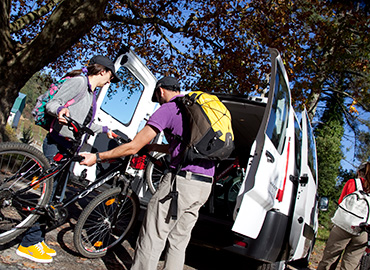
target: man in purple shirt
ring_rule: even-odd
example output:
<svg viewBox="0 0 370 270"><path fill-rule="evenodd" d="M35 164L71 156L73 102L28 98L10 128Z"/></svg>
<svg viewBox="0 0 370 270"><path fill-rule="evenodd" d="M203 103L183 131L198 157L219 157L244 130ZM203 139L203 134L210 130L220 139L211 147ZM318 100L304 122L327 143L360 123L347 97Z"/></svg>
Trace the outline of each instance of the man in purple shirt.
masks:
<svg viewBox="0 0 370 270"><path fill-rule="evenodd" d="M170 270L183 269L185 258L185 251L191 236L191 231L197 221L200 207L207 201L211 190L215 166L213 161L205 160L197 160L191 163L183 162L182 152L185 148L182 138L186 137L189 129L184 128L185 124L180 109L173 100L180 95L180 85L175 77L164 77L158 81L152 98L153 102L158 102L162 105L150 118L147 124L135 137L131 142L117 147L112 150L95 154L83 154L86 159L80 163L89 166L104 159L116 158L135 154L145 146L151 151L165 152L171 154L171 162L170 166L173 170L165 175L159 186L157 191L150 200L137 243L132 270L155 270L162 252L167 242L167 246L164 269ZM182 168L175 177L178 197L177 219L166 219L169 211L171 200L160 201L167 196L171 190L173 174L177 173L176 169L181 162ZM169 144L165 145L147 144L162 130Z"/></svg>

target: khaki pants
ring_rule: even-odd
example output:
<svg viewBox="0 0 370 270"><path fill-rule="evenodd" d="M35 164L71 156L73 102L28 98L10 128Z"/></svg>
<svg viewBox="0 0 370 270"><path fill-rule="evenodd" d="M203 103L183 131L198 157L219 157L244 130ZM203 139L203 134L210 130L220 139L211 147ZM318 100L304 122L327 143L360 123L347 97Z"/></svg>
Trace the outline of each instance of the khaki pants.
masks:
<svg viewBox="0 0 370 270"><path fill-rule="evenodd" d="M168 223L164 222L168 213L170 203L169 199L163 204L158 201L164 197L170 192L171 172L162 179L157 191L150 200L137 243L133 264L130 270L156 270L160 256L167 242L168 244L164 265L164 269L169 270L182 270L184 265L185 257L185 251L190 239L192 230L198 218L199 209L207 200L211 191L212 184L188 179L177 175L177 189L179 193L178 202L178 215L177 220L172 220Z"/></svg>
<svg viewBox="0 0 370 270"><path fill-rule="evenodd" d="M357 236L355 236L336 226L334 226L330 233L323 255L323 257L318 266L317 270L335 270L337 261L344 250L340 270L354 270L359 264L361 257L365 250L367 239L367 233L364 232Z"/></svg>

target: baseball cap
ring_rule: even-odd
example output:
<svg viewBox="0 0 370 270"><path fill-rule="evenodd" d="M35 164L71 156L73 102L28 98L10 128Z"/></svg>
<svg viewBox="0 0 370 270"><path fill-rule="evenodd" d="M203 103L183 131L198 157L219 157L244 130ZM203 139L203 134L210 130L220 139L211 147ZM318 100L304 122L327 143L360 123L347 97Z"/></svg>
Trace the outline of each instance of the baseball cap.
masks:
<svg viewBox="0 0 370 270"><path fill-rule="evenodd" d="M113 61L106 57L101 55L96 55L92 57L90 61L90 65L97 64L99 64L107 68L111 71L114 78L111 81L111 82L116 83L120 81L120 80L115 72L115 69Z"/></svg>
<svg viewBox="0 0 370 270"><path fill-rule="evenodd" d="M166 88L164 89L175 91L180 91L180 86L177 79L174 77L166 76L157 81L153 94L152 98L152 102L158 102L156 95L156 92L159 87Z"/></svg>

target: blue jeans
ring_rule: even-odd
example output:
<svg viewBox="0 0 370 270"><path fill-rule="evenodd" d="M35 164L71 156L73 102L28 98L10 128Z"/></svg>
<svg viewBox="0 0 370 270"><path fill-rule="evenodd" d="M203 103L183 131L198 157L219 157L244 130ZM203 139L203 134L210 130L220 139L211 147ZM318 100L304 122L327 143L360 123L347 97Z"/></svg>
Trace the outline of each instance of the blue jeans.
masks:
<svg viewBox="0 0 370 270"><path fill-rule="evenodd" d="M22 239L21 244L24 247L28 247L36 244L40 242L44 241L46 232L46 227L45 223L46 221L44 217L40 217L39 221L35 222L33 226L26 231ZM58 152L62 153L66 153L66 148L57 143L48 133L43 142L43 152L46 157L51 161ZM56 187L58 180L58 176L54 178L54 183L53 187L52 196L53 197ZM64 198L65 186L64 188L60 200ZM44 225L40 225L40 223L43 224Z"/></svg>

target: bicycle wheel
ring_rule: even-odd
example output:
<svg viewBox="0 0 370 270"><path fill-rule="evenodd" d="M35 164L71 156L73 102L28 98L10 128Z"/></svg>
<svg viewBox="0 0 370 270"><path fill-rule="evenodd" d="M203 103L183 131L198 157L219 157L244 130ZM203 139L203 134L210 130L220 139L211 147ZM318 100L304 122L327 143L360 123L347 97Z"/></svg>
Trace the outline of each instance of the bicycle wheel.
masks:
<svg viewBox="0 0 370 270"><path fill-rule="evenodd" d="M241 176L239 176L234 178L227 183L225 195L225 201L227 208L229 217L230 216L232 216L235 207L238 194L242 184L242 181Z"/></svg>
<svg viewBox="0 0 370 270"><path fill-rule="evenodd" d="M110 248L121 242L133 226L137 218L139 210L139 202L136 194L134 192L129 196L121 193L121 188L113 188L102 193L90 202L80 215L74 230L74 244L79 253L88 258L96 258L104 256L109 248Z"/></svg>
<svg viewBox="0 0 370 270"><path fill-rule="evenodd" d="M163 176L168 172L169 168L169 155L165 153L157 153L154 157L157 161L155 162L149 161L145 173L146 181L148 185L149 190L153 195L155 193L160 182Z"/></svg>
<svg viewBox="0 0 370 270"><path fill-rule="evenodd" d="M23 143L5 142L7 143L0 143L0 244L4 244L12 240L30 227L35 221L40 216L33 211L36 208L41 208L49 202L52 190L53 182L52 178L49 179L32 187L32 188L16 194L14 193L26 187L38 180L41 173L45 170L50 168L50 164L42 152L31 146Z"/></svg>

